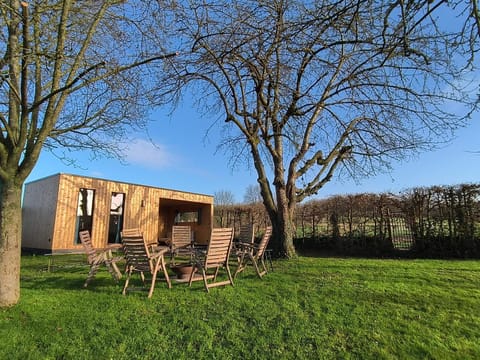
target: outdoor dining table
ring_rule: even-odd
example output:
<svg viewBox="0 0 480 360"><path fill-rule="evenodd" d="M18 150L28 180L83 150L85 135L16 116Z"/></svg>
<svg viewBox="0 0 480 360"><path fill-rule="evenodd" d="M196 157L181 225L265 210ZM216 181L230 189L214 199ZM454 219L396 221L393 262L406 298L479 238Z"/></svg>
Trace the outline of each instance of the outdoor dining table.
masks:
<svg viewBox="0 0 480 360"><path fill-rule="evenodd" d="M184 262L176 263L170 263L169 268L174 272L176 276L174 279L176 282L183 283L188 282L190 277L191 272L193 267L192 260L193 252L195 252L196 246L191 253L186 251L182 251L182 255L190 257L188 261L186 258ZM169 251L169 245L160 245L152 245L151 248L152 252L164 251L168 249ZM194 276L193 281L201 280L201 277ZM201 248L206 250L207 246L201 246ZM185 248L181 250L186 250Z"/></svg>

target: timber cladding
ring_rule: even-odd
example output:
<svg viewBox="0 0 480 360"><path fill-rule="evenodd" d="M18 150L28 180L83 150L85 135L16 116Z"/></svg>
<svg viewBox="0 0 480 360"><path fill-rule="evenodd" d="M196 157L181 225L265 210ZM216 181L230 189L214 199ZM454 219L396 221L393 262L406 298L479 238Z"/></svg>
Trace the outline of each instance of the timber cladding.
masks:
<svg viewBox="0 0 480 360"><path fill-rule="evenodd" d="M172 226L180 221L191 226L196 243L207 244L212 226L213 210L213 196L160 188L68 174L57 174L41 179L25 184L23 203L23 225L22 248L51 252L74 251L82 251L82 247L77 241L78 231L86 228L90 229L93 246L101 248L108 244L120 241L119 234L122 229L139 228L148 242L156 242L161 239L167 239L170 235ZM181 214L196 214L194 219L182 219Z"/></svg>

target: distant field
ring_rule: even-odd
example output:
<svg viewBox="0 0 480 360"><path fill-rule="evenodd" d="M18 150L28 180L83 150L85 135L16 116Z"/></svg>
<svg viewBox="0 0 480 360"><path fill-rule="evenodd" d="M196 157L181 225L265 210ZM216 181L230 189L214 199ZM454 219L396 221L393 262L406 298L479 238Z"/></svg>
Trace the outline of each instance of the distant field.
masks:
<svg viewBox="0 0 480 360"><path fill-rule="evenodd" d="M0 310L0 359L315 359L480 359L480 261L402 260L377 260L334 258L305 258L274 261L274 270L260 281L250 269L238 276L234 287L214 288L208 295L197 282L190 289L184 284L175 284L169 291L162 282L158 284L152 299L148 300L145 293L132 293L125 297L120 294L121 286L114 283L104 269L86 291L82 287L88 268L81 265L82 258L63 256L51 272L47 271L47 260L45 256L22 257L22 292L20 304L12 308Z"/></svg>

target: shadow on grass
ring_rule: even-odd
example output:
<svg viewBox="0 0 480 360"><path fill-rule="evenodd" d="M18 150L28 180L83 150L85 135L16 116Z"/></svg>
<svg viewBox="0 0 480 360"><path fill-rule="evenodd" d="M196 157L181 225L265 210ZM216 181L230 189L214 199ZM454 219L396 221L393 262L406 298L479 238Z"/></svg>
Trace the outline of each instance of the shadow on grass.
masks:
<svg viewBox="0 0 480 360"><path fill-rule="evenodd" d="M21 284L22 288L34 290L59 289L70 290L79 290L83 291L91 289L97 289L115 286L119 286L122 281L116 282L106 270L100 270L86 289L83 286L88 275L89 267L75 267L70 268L52 271L49 272L45 270L36 273L34 272L30 272L21 275Z"/></svg>

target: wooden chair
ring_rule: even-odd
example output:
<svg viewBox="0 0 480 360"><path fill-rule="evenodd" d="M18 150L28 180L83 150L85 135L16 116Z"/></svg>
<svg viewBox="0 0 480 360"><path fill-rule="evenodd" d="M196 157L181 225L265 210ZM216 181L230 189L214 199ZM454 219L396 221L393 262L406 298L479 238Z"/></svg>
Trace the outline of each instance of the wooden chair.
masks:
<svg viewBox="0 0 480 360"><path fill-rule="evenodd" d="M232 246L231 255L236 258L237 264L240 260L240 257L243 251L243 244L253 244L255 239L254 234L254 228L253 223L249 223L240 225L238 233L235 233L235 235Z"/></svg>
<svg viewBox="0 0 480 360"><path fill-rule="evenodd" d="M210 240L205 254L198 253L196 258L194 258L192 271L190 275L189 284L191 286L194 274L197 270L201 271L206 291L209 292L209 288L229 284L233 286L233 281L229 267L228 261L232 245L234 231L233 228L214 228L212 230ZM229 280L217 281L217 276L220 268L225 268ZM207 275L208 269L214 269L213 275ZM208 282L208 280L212 280L212 282Z"/></svg>
<svg viewBox="0 0 480 360"><path fill-rule="evenodd" d="M125 236L129 237L134 236L143 236L143 232L138 228L131 228L127 229L123 229L121 232L122 235ZM147 243L147 247L153 248L152 247L154 246L155 248L158 244L157 241L155 241Z"/></svg>
<svg viewBox="0 0 480 360"><path fill-rule="evenodd" d="M128 229L124 229L121 231L121 235L124 236L142 236L142 231L138 228L132 228Z"/></svg>
<svg viewBox="0 0 480 360"><path fill-rule="evenodd" d="M180 225L176 225L172 227L172 234L171 238L170 245L171 265L175 265L175 256L184 253L182 254L192 255L192 235L190 226Z"/></svg>
<svg viewBox="0 0 480 360"><path fill-rule="evenodd" d="M245 269L250 261L254 266L257 274L261 279L267 272L264 260L264 256L267 246L272 234L272 227L267 227L262 237L261 241L257 244L241 244L242 248L241 253L236 253L239 257L238 266L235 272L234 279L239 273ZM261 266L261 270L259 267L259 262Z"/></svg>
<svg viewBox="0 0 480 360"><path fill-rule="evenodd" d="M253 244L255 239L254 236L254 228L252 223L250 223L246 224L240 225L238 236L234 240L233 244L232 253L238 258L241 254L243 250L243 244Z"/></svg>
<svg viewBox="0 0 480 360"><path fill-rule="evenodd" d="M79 231L79 237L84 249L87 256L87 260L90 267L89 273L87 278L83 286L86 288L92 279L93 280L101 265L105 265L112 276L117 283L121 279L122 275L116 264L124 258L122 256L114 257L111 251L115 249L115 246L108 247L104 249L95 249L92 244L90 234L88 230Z"/></svg>
<svg viewBox="0 0 480 360"><path fill-rule="evenodd" d="M145 287L145 273L150 273L152 277L148 295L148 298L151 298L154 290L158 272L162 270L169 289L171 288L171 284L165 264L164 255L170 250L166 247L153 246L151 252L145 241L142 234L135 234L127 230L122 232L122 241L126 264L126 279L122 294L126 296L130 279L134 273L139 273L142 281Z"/></svg>
<svg viewBox="0 0 480 360"><path fill-rule="evenodd" d="M254 242L254 227L253 223L249 223L247 224L241 225L239 231L239 235L237 239L237 243L240 244L253 244Z"/></svg>

